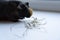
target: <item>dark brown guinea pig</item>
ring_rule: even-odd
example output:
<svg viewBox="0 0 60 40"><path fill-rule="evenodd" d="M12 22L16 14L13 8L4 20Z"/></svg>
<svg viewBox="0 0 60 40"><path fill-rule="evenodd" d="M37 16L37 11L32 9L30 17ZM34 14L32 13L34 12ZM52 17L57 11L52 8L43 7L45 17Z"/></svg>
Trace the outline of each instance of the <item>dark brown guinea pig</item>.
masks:
<svg viewBox="0 0 60 40"><path fill-rule="evenodd" d="M32 9L29 7L29 3L28 2L24 3L20 1L4 1L0 2L0 20L6 20L16 22L19 20L17 19L24 19L26 16L27 18L31 17L32 13Z"/></svg>

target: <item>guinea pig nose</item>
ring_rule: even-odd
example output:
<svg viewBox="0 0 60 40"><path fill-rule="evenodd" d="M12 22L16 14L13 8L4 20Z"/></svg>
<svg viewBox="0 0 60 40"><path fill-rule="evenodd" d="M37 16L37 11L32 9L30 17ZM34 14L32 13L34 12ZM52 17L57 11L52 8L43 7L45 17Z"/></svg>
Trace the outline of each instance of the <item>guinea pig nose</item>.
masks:
<svg viewBox="0 0 60 40"><path fill-rule="evenodd" d="M29 11L26 17L28 18L32 16L32 9L30 8L29 7Z"/></svg>

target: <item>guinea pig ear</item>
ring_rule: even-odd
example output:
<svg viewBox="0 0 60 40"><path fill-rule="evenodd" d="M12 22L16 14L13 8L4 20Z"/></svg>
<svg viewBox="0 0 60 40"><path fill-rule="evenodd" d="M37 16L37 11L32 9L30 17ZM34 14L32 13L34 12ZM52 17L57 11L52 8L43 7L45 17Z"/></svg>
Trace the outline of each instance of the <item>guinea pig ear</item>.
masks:
<svg viewBox="0 0 60 40"><path fill-rule="evenodd" d="M27 2L24 4L27 5L29 8L29 3Z"/></svg>

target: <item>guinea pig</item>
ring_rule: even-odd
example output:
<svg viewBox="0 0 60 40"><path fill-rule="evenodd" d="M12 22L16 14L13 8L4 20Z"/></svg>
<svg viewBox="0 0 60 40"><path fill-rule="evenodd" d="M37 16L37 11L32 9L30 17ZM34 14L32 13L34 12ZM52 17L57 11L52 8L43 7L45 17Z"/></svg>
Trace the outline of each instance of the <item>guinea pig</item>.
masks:
<svg viewBox="0 0 60 40"><path fill-rule="evenodd" d="M0 20L6 20L16 22L19 20L17 19L24 19L25 17L30 18L32 15L32 9L30 7L28 2L24 3L20 1L4 1L0 2Z"/></svg>

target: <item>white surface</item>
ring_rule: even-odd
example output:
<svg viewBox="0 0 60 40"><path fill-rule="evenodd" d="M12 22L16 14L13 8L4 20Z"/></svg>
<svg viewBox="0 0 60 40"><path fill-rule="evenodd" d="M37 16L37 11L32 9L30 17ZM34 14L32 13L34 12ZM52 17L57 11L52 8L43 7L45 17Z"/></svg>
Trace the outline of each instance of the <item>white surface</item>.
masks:
<svg viewBox="0 0 60 40"><path fill-rule="evenodd" d="M17 23L4 23L4 22L0 22L0 40L60 40L60 13L55 13L55 12L43 12L43 11L34 11L33 14L34 17L38 17L38 18L46 18L47 24L43 26L45 29L44 29L43 31L38 29L30 30L27 31L27 34L26 33L24 37L20 37L25 30L25 28L24 28L24 21L21 22L17 22ZM12 31L10 29L12 27ZM44 30L46 30L44 31Z"/></svg>

